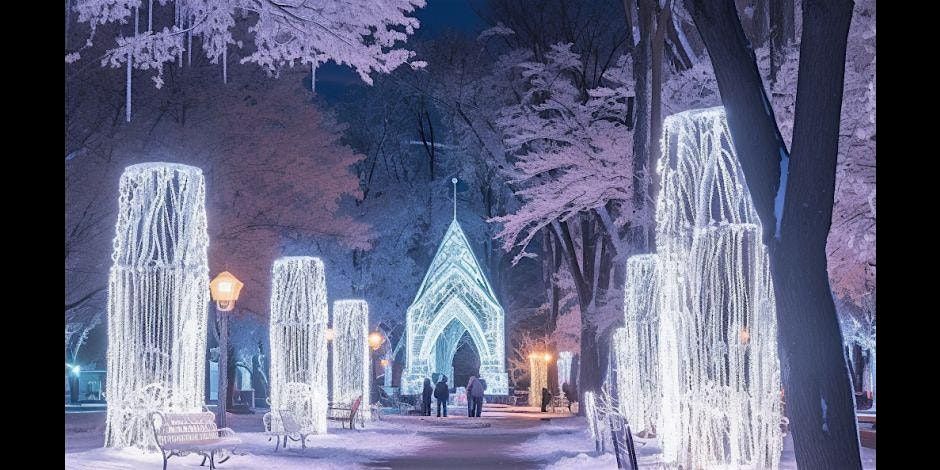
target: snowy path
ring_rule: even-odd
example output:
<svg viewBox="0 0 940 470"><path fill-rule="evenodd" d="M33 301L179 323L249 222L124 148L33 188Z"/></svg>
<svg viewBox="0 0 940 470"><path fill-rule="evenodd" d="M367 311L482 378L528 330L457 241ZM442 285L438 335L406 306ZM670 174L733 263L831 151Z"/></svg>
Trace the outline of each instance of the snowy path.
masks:
<svg viewBox="0 0 940 470"><path fill-rule="evenodd" d="M451 416L447 418L389 416L385 421L370 423L362 430L331 428L328 435L309 437L306 451L292 448L273 452L273 445L261 432L261 415L229 415L229 424L245 444L239 449L249 454L235 457L220 466L220 470L325 468L411 469L516 468L522 469L540 468L563 457L573 457L580 453L589 451L591 446L583 419L566 414L539 414L536 408L516 408L513 412L485 410L482 419L469 419L465 416ZM162 469L162 461L158 454L127 450L103 449L104 413L87 413L66 415L66 468L105 470L128 469L139 470ZM188 456L170 460L168 469L197 469L201 461L200 457ZM551 416L550 422L539 418ZM579 443L573 449L571 442ZM451 409L458 413L465 410Z"/></svg>
<svg viewBox="0 0 940 470"><path fill-rule="evenodd" d="M240 449L248 455L236 456L219 466L219 470L276 469L284 470L305 469L551 469L616 469L615 457L609 453L595 456L593 443L583 419L566 414L540 414L536 408L518 407L509 410L485 410L481 419L470 419L452 414L466 413L465 408L453 409L450 418L389 416L382 422L371 422L362 430L330 428L329 434L309 437L305 451L293 447L273 452L273 444L262 434L261 413L250 415L229 415L229 424L244 442ZM103 449L104 413L66 414L66 468L81 470L160 470L163 462L158 454L126 450ZM656 440L636 439L640 468L660 469L660 452ZM200 469L201 457L189 456L170 460L168 470ZM786 437L779 470L796 470L791 440ZM875 468L875 450L862 448L863 467L867 470Z"/></svg>

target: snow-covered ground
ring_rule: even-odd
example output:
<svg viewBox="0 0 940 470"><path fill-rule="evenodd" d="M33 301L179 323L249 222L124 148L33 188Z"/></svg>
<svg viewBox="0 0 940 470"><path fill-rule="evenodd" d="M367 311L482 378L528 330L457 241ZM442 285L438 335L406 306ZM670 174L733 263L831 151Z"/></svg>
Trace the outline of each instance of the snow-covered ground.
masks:
<svg viewBox="0 0 940 470"><path fill-rule="evenodd" d="M330 427L329 434L309 437L306 450L302 451L297 443L290 442L291 448L274 451L274 443L261 433L261 415L230 415L229 424L245 443L239 450L247 455L237 455L219 466L219 470L267 469L444 468L448 469L477 468L614 469L617 463L613 454L595 455L593 442L583 419L565 413L542 414L529 406L501 410L485 409L483 419L469 419L465 416L452 416L448 418L391 416L380 422L370 422L363 430L350 430ZM127 450L103 449L103 413L66 414L66 468L96 470L130 469L137 470L162 469L160 454ZM635 438L640 468L660 468L660 451L656 440ZM171 457L168 469L200 468L201 456ZM780 469L795 469L791 438L785 442ZM875 450L862 448L864 469L875 469Z"/></svg>

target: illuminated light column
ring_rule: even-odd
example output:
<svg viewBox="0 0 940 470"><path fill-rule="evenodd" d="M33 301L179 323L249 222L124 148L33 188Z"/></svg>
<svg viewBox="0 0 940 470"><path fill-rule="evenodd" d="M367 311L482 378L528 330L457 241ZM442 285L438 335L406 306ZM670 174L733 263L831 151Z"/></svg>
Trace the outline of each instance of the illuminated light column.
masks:
<svg viewBox="0 0 940 470"><path fill-rule="evenodd" d="M659 364L659 338L658 297L656 266L658 257L654 254L633 255L627 260L624 305L624 327L615 330L614 343L617 373L620 412L625 416L633 430L651 432L655 430L661 406L660 400L662 391Z"/></svg>
<svg viewBox="0 0 940 470"><path fill-rule="evenodd" d="M552 356L547 353L534 353L529 355L530 388L528 402L529 406L541 406L541 398L542 388L548 388L548 365Z"/></svg>
<svg viewBox="0 0 940 470"><path fill-rule="evenodd" d="M359 412L365 420L369 419L370 409L368 405L370 398L370 347L368 343L368 303L363 300L336 300L333 305L333 331L334 329L332 379L333 389L333 402L350 404L358 397L362 397Z"/></svg>
<svg viewBox="0 0 940 470"><path fill-rule="evenodd" d="M204 404L206 337L209 289L204 179L200 168L170 163L146 163L127 167L120 179L120 195L108 288L107 412L105 438L105 447L121 448L130 446L156 449L148 414L153 411L172 412L199 412Z"/></svg>
<svg viewBox="0 0 940 470"><path fill-rule="evenodd" d="M566 383L570 383L571 377L571 371L573 355L571 351L561 351L558 356L557 365L560 387Z"/></svg>
<svg viewBox="0 0 940 470"><path fill-rule="evenodd" d="M320 259L304 256L278 258L274 263L270 311L270 343L271 353L270 368L271 410L290 409L301 425L317 433L325 433L327 429L326 415L327 409L327 341L328 313L324 265ZM272 427L278 431L282 428L279 420L273 420Z"/></svg>
<svg viewBox="0 0 940 470"><path fill-rule="evenodd" d="M760 238L761 228L736 157L723 107L677 113L664 121L663 152L658 165L663 184L657 204L657 243L660 296L659 353L662 382L662 401L658 428L664 463L689 468L712 468L722 466L748 466L760 468L777 468L782 448L780 425L780 378L776 340L777 330L768 254Z"/></svg>

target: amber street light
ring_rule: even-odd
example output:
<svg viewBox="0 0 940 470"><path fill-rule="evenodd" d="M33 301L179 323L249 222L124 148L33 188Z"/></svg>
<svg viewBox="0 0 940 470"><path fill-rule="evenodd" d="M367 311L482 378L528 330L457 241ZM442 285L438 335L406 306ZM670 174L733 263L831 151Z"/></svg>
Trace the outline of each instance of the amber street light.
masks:
<svg viewBox="0 0 940 470"><path fill-rule="evenodd" d="M234 309L235 303L239 296L243 283L230 273L226 271L216 276L210 283L210 291L212 299L217 302L217 309L220 311L230 311Z"/></svg>
<svg viewBox="0 0 940 470"><path fill-rule="evenodd" d="M375 331L369 334L368 341L370 346L373 351L375 351L383 344L384 340L382 336L379 332Z"/></svg>
<svg viewBox="0 0 940 470"><path fill-rule="evenodd" d="M219 321L219 387L218 398L219 404L218 427L222 428L226 427L227 381L227 370L228 316L221 313L233 310L243 285L234 275L226 271L216 276L210 283L210 293L217 306L217 317Z"/></svg>

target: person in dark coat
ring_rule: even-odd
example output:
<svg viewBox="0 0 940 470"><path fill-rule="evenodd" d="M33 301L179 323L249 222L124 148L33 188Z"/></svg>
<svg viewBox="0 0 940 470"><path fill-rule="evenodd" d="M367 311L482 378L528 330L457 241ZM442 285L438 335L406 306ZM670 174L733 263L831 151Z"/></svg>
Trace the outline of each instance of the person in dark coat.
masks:
<svg viewBox="0 0 940 470"><path fill-rule="evenodd" d="M433 392L433 388L431 382L429 378L425 378L423 386L422 397L422 411L425 416L431 416L431 401Z"/></svg>
<svg viewBox="0 0 940 470"><path fill-rule="evenodd" d="M449 388L447 384L447 377L442 375L441 380L436 385L434 391L434 396L437 401L437 417L441 417L441 410L443 406L443 416L447 418L447 402L449 398Z"/></svg>
<svg viewBox="0 0 940 470"><path fill-rule="evenodd" d="M468 410L468 417L474 417L474 412L472 396L472 392L474 385L477 380L475 376L471 376L468 381L468 384L466 388L466 394Z"/></svg>
<svg viewBox="0 0 940 470"><path fill-rule="evenodd" d="M549 406L551 402L552 396L547 388L542 388L541 405L541 412L547 412L547 406Z"/></svg>
<svg viewBox="0 0 940 470"><path fill-rule="evenodd" d="M475 377L472 377L468 386L468 402L470 405L470 410L468 416L473 417L481 417L484 395L486 389L486 385L484 381Z"/></svg>
<svg viewBox="0 0 940 470"><path fill-rule="evenodd" d="M562 389L565 397L568 402L568 409L571 413L571 405L575 400L571 385L570 386L567 382L563 384Z"/></svg>

